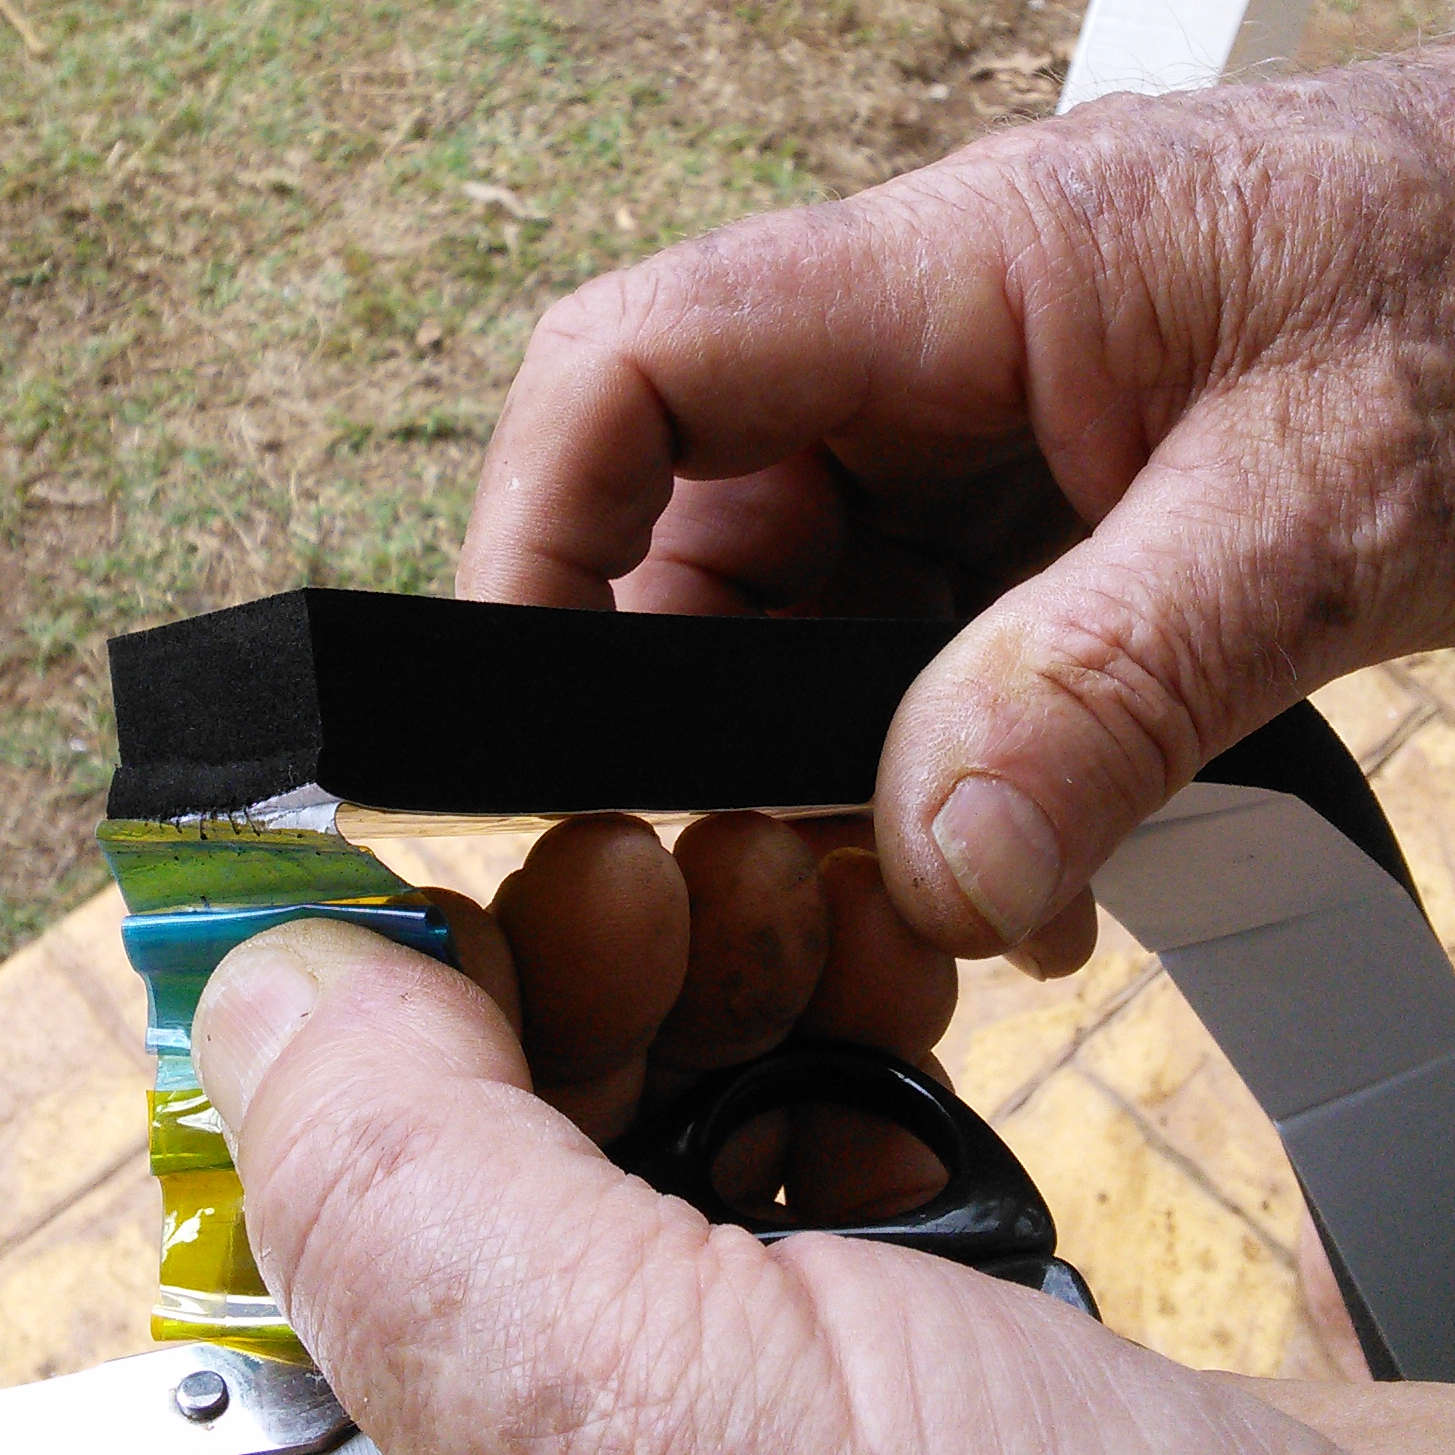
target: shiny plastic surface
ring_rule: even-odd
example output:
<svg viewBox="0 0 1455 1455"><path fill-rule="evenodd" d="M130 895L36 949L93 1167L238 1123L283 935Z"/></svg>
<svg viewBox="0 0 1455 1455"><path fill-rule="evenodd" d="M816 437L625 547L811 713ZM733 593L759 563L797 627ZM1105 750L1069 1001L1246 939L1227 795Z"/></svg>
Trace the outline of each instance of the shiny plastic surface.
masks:
<svg viewBox="0 0 1455 1455"><path fill-rule="evenodd" d="M191 1060L191 1024L199 996L217 962L234 946L266 928L305 916L345 919L453 964L448 928L439 910L369 853L333 834L269 829L223 819L182 825L115 821L103 824L98 837L131 913L123 925L123 944L149 995L147 1045L158 1057L155 1089L149 1096L151 1168L161 1185L163 1208L159 1287L151 1331L159 1339L215 1339L291 1360L307 1357L262 1284L246 1238L242 1194L215 1112L199 1086Z"/></svg>
<svg viewBox="0 0 1455 1455"><path fill-rule="evenodd" d="M146 983L149 999L148 1051L178 1054L190 1052L190 1029L199 996L213 969L230 949L263 930L301 918L339 919L361 925L402 944L444 960L450 960L448 927L438 909L413 892L408 900L341 903L314 902L283 906L160 912L129 916L122 925L122 937L130 962Z"/></svg>
<svg viewBox="0 0 1455 1455"><path fill-rule="evenodd" d="M245 819L220 818L180 823L105 820L97 831L100 846L130 911L135 914L171 910L362 900L411 894L412 888L375 857L334 833L281 829L260 830Z"/></svg>

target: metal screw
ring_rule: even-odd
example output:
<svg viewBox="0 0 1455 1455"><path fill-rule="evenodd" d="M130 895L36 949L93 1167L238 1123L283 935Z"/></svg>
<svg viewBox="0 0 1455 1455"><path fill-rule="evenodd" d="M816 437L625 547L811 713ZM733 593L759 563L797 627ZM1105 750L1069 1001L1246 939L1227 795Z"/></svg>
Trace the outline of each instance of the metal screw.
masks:
<svg viewBox="0 0 1455 1455"><path fill-rule="evenodd" d="M212 1370L197 1370L184 1377L176 1389L174 1399L179 1412L190 1421L200 1422L216 1419L226 1410L229 1402L229 1390L222 1376Z"/></svg>

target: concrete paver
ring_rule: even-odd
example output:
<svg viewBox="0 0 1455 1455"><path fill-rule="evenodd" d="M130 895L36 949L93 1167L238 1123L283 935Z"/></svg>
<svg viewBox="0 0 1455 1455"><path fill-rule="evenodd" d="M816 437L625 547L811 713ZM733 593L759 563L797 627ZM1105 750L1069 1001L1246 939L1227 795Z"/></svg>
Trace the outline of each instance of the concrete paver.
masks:
<svg viewBox="0 0 1455 1455"><path fill-rule="evenodd" d="M85 987L59 967L68 941L64 933L21 950L0 972L0 1026L4 1026L4 1074L0 1081L0 1250L10 1246L123 1165L143 1155L146 1142L144 1091L151 1077L135 1029L144 1023L144 994L131 1025L131 1048L124 1048L112 1034L105 999L88 997ZM115 902L106 914L91 913L88 921L115 934Z"/></svg>
<svg viewBox="0 0 1455 1455"><path fill-rule="evenodd" d="M1271 1122L1217 1047L1170 978L1161 974L1125 1010L1080 1048L1075 1061L1080 1074L1140 1121L1143 1139L1184 1170L1288 1257L1293 1258L1304 1210Z"/></svg>
<svg viewBox="0 0 1455 1455"><path fill-rule="evenodd" d="M0 1253L0 1386L70 1372L152 1347L148 1331L156 1280L160 1202L157 1187L147 1170L144 1155L138 1154L122 1170L79 1196L33 1234Z"/></svg>
<svg viewBox="0 0 1455 1455"><path fill-rule="evenodd" d="M1396 831L1430 920L1447 951L1455 951L1455 724L1436 714L1422 724L1376 771L1372 780L1383 806Z"/></svg>
<svg viewBox="0 0 1455 1455"><path fill-rule="evenodd" d="M111 886L50 930L45 938L45 960L48 968L62 975L86 1001L92 1015L126 1055L135 1060L151 1076L152 1059L136 1036L136 1024L146 1022L146 989L125 958L112 952L116 926L124 910L119 892ZM25 957L23 949L16 959Z"/></svg>
<svg viewBox="0 0 1455 1455"><path fill-rule="evenodd" d="M1158 972L1155 959L1134 942L1118 925L1103 913L1096 957L1076 976L1041 984L1000 958L960 964L960 996L956 1017L937 1052L963 1098L993 1124L998 1124L1107 1020L1116 1016Z"/></svg>
<svg viewBox="0 0 1455 1455"><path fill-rule="evenodd" d="M1446 650L1418 654L1404 659L1386 669L1418 688L1432 704L1436 706L1448 720L1455 721L1455 653Z"/></svg>
<svg viewBox="0 0 1455 1455"><path fill-rule="evenodd" d="M1437 711L1434 703L1411 676L1387 665L1348 675L1321 689L1312 699L1321 712L1335 725L1347 747L1368 773L1375 773L1393 750Z"/></svg>
<svg viewBox="0 0 1455 1455"><path fill-rule="evenodd" d="M1062 1253L1081 1268L1098 1297L1106 1323L1142 1343L1195 1365L1234 1368L1249 1374L1277 1374L1299 1302L1291 1256L1257 1234L1244 1216L1209 1189L1208 1182L1145 1135L1145 1122L1072 1064L1056 1071L1000 1128L1045 1194L1057 1217Z"/></svg>

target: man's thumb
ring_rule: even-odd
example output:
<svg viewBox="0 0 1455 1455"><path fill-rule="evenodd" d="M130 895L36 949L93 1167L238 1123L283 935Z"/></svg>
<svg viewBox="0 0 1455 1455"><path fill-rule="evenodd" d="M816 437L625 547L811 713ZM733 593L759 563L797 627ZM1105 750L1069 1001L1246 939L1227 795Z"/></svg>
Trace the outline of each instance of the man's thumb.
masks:
<svg viewBox="0 0 1455 1455"><path fill-rule="evenodd" d="M1037 577L1006 594L965 629L921 675L906 696L887 736L876 796L876 830L887 883L902 913L928 938L960 955L986 955L1026 941L1043 974L1070 969L1089 951L1093 935L1068 929L1068 919L1089 927L1089 878L1126 834L1185 784L1206 761L1308 691L1312 653L1278 641L1280 614L1272 591L1258 591L1250 536L1257 522L1175 518L1165 500L1134 510L1130 495L1093 535Z"/></svg>
<svg viewBox="0 0 1455 1455"><path fill-rule="evenodd" d="M229 953L208 983L193 1026L200 1078L232 1135L246 1196L248 1235L267 1285L350 1414L385 1453L458 1455L485 1450L670 1452L783 1449L781 1406L815 1438L791 1445L797 1451L843 1449L845 1416L829 1341L792 1265L742 1229L714 1231L699 1212L615 1168L566 1117L527 1093L528 1071L507 1017L463 976L411 950L339 922L301 921L268 931Z"/></svg>

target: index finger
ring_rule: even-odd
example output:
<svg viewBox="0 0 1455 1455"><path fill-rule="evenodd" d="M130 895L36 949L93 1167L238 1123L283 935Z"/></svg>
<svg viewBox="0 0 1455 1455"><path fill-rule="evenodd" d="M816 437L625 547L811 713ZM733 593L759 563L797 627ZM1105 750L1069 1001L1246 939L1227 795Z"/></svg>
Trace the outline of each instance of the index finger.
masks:
<svg viewBox="0 0 1455 1455"><path fill-rule="evenodd" d="M1001 231L992 210L955 174L934 167L843 202L786 211L739 223L592 282L550 308L536 330L489 447L457 578L460 595L579 607L612 606L610 583L645 559L654 523L671 498L674 477L721 478L750 474L827 439L852 471L856 449L891 422L898 444L945 434L948 414L973 421L966 434L1001 429L1018 388L1020 345L1005 293Z"/></svg>

